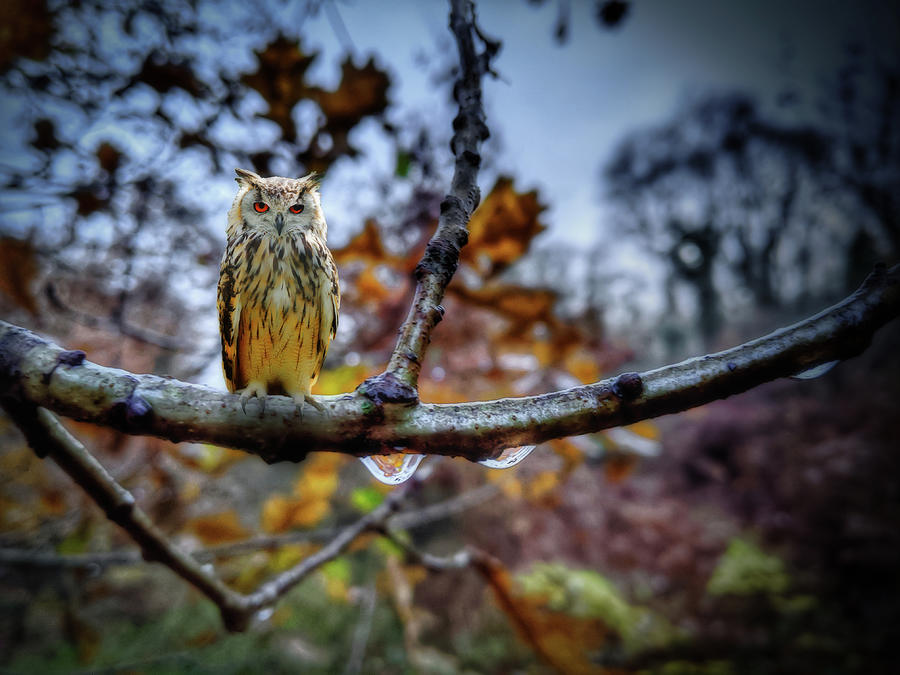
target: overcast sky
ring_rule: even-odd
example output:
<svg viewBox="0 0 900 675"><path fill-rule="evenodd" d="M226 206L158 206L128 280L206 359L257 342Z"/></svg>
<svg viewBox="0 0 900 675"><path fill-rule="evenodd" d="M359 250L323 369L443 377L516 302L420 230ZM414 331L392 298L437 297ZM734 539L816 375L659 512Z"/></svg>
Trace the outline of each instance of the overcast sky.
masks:
<svg viewBox="0 0 900 675"><path fill-rule="evenodd" d="M481 25L488 34L500 38L504 46L495 65L503 79L487 83L485 93L489 124L502 141L502 154L495 159L499 167L517 176L523 188L538 187L551 208L545 216L551 229L546 238L581 245L593 243L603 220L599 172L618 139L631 130L666 120L686 97L713 89L736 88L756 94L765 102L787 84L798 88L812 100L822 79L840 64L847 39L854 38L881 51L883 58L895 58L895 36L900 34L896 2L851 3L824 0L729 2L693 0L636 0L625 23L618 30L602 30L593 18L595 2L571 2L570 38L562 47L552 39L559 3L549 0L537 7L522 0L482 0L478 5ZM359 1L336 4L358 58L374 52L395 76L392 98L404 110L433 111L447 105L429 82L428 74L415 65L417 54L434 54L437 43L450 50L446 2L406 0L386 4ZM305 40L325 50L314 74L325 82L337 80L336 63L346 42L324 12L304 27ZM336 222L341 220L340 205L331 204Z"/></svg>

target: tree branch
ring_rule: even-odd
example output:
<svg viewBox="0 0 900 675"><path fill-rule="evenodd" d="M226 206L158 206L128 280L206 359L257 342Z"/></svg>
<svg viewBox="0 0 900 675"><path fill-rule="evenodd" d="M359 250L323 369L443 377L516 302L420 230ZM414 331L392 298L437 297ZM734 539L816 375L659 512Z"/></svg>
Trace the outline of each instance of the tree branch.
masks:
<svg viewBox="0 0 900 675"><path fill-rule="evenodd" d="M218 578L212 569L178 547L162 533L136 504L134 499L60 423L54 415L45 409L5 398L2 406L23 432L31 448L41 457L50 456L103 510L108 518L124 529L138 545L145 560L159 562L193 585L218 606L226 626L231 630L245 630L256 611L273 604L289 590L325 563L340 555L362 533L371 529L380 530L417 481L411 481L389 494L379 506L353 523L341 529L326 545L291 568L264 583L253 593L245 595L231 589Z"/></svg>
<svg viewBox="0 0 900 675"><path fill-rule="evenodd" d="M402 327L386 371L368 380L360 386L360 391L378 403L414 403L418 401L417 386L422 363L434 329L443 317L444 310L441 305L445 290L457 268L461 249L468 241L468 221L481 200L477 177L481 161L480 145L489 135L482 103L481 78L490 71L490 61L499 50L500 43L486 38L477 26L474 5L470 0L451 0L450 27L455 37L459 54L460 70L453 94L460 110L453 122L454 133L450 145L456 160L450 191L441 202L438 226L415 270L417 284L412 306ZM481 41L484 48L480 54L476 51L475 38Z"/></svg>
<svg viewBox="0 0 900 675"><path fill-rule="evenodd" d="M813 317L737 347L642 373L628 373L592 384L536 396L454 404L418 404L407 406L379 406L358 393L318 398L323 409L305 411L302 420L289 397L269 396L264 413L249 416L241 410L239 396L154 375L136 375L85 361L83 352L65 350L24 329L0 321L0 398L46 408L78 420L108 426L130 434L153 435L175 441L207 441L256 453L268 461L301 461L308 451L332 451L359 456L391 452L398 447L421 453L462 456L474 461L492 457L507 447L535 444L556 438L587 433L688 409L830 361L845 359L863 352L876 330L900 314L900 265L888 271L881 267L871 274L856 293Z"/></svg>

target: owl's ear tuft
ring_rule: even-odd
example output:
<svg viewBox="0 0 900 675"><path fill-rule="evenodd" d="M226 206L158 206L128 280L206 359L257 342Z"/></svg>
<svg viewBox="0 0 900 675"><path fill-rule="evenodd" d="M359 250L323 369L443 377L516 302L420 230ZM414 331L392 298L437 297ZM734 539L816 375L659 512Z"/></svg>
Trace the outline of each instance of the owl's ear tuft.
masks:
<svg viewBox="0 0 900 675"><path fill-rule="evenodd" d="M257 185L263 180L260 176L251 171L239 168L235 168L236 180L237 183L242 186L251 185Z"/></svg>
<svg viewBox="0 0 900 675"><path fill-rule="evenodd" d="M307 189L311 191L318 191L320 187L322 179L322 175L315 172L312 172L304 176L298 180L307 184Z"/></svg>

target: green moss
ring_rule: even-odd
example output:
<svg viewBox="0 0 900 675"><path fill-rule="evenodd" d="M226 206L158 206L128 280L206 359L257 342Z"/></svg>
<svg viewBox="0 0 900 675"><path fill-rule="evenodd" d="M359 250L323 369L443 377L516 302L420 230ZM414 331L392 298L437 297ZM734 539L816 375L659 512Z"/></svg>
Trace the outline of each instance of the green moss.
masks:
<svg viewBox="0 0 900 675"><path fill-rule="evenodd" d="M529 573L516 578L525 594L543 596L550 610L564 612L576 617L598 619L618 634L626 652L632 653L651 648L665 646L674 636L674 630L665 619L649 609L629 603L610 581L596 572L589 570L570 569L559 563L551 564L535 564Z"/></svg>
<svg viewBox="0 0 900 675"><path fill-rule="evenodd" d="M790 579L783 561L776 556L768 554L747 539L737 537L731 540L726 550L720 558L707 586L707 592L713 596L730 595L743 595L766 594L777 595L785 592L790 587Z"/></svg>

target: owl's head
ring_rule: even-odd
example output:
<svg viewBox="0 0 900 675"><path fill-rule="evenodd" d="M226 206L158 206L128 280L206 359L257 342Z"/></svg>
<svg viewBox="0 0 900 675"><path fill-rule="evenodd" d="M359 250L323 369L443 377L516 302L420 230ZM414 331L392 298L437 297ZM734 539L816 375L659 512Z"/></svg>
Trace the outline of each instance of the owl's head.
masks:
<svg viewBox="0 0 900 675"><path fill-rule="evenodd" d="M250 171L238 168L235 172L239 189L229 214L229 232L232 228L247 229L277 237L300 233L310 233L325 240L327 233L327 226L321 209L318 180L313 173L298 179L279 177L264 178Z"/></svg>

